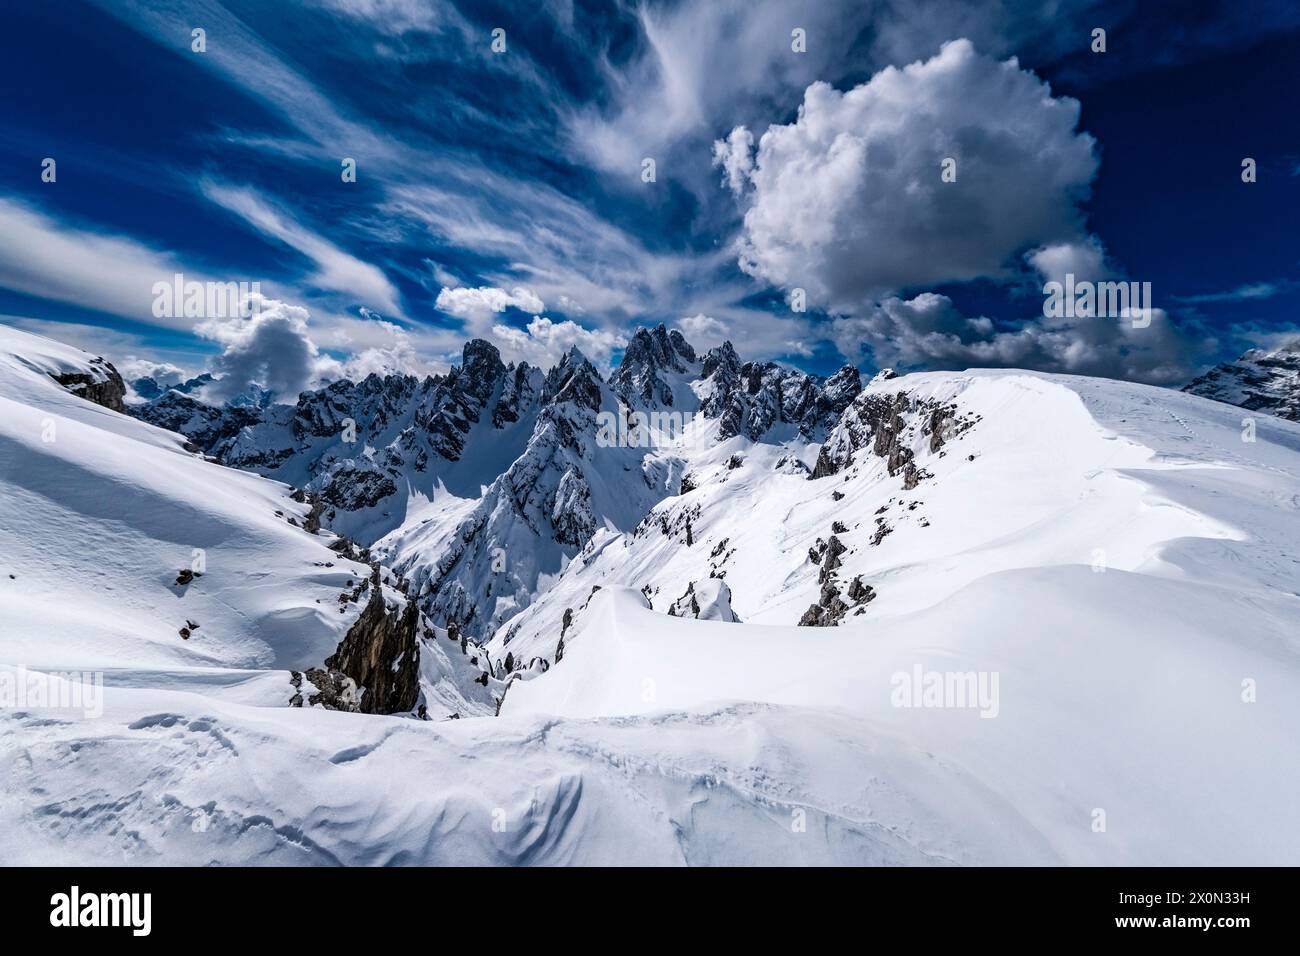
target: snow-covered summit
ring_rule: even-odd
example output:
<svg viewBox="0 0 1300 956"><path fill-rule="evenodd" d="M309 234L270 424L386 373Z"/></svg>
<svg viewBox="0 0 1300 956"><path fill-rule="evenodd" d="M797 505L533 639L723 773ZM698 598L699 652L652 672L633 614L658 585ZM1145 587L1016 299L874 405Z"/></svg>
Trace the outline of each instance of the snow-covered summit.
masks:
<svg viewBox="0 0 1300 956"><path fill-rule="evenodd" d="M742 362L729 342L700 358L681 332L660 326L635 332L617 369L606 380L575 346L546 374L525 364L506 366L494 345L478 339L466 344L462 364L441 377L371 376L361 382L341 381L302 394L295 405L212 407L187 389L165 391L130 411L146 421L180 432L216 461L288 482L322 503L323 524L377 550L420 582L423 606L441 624L454 624L486 638L483 622L503 620L525 605L599 528L632 529L655 502L680 490L688 458L736 438L783 447L789 469L804 469L807 446L825 436L862 387L856 369L847 367L826 380L771 363ZM482 562L503 549L514 553L510 571L484 575Z"/></svg>
<svg viewBox="0 0 1300 956"><path fill-rule="evenodd" d="M1191 393L1248 409L1261 411L1294 421L1300 421L1300 338L1273 350L1251 349L1235 361L1217 366L1191 382L1183 389Z"/></svg>

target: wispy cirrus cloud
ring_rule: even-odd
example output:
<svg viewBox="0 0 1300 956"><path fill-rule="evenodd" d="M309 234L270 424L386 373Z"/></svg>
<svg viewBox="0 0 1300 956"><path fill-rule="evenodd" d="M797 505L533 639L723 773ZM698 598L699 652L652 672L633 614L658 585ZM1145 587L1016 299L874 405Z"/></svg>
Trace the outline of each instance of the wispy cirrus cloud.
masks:
<svg viewBox="0 0 1300 956"><path fill-rule="evenodd" d="M1271 282L1265 282L1242 285L1232 289L1223 291L1175 297L1175 301L1190 304L1236 303L1267 300L1295 288L1297 283L1292 280L1278 280Z"/></svg>
<svg viewBox="0 0 1300 956"><path fill-rule="evenodd" d="M291 248L311 261L315 269L305 278L309 284L354 298L359 304L378 309L390 316L402 315L398 291L380 269L353 256L298 221L286 210L277 206L252 189L227 185L205 180L201 190L211 201L240 217L254 228Z"/></svg>
<svg viewBox="0 0 1300 956"><path fill-rule="evenodd" d="M473 259L478 277L506 287L524 283L543 297L608 328L623 328L632 322L711 309L723 308L758 323L762 314L737 304L754 289L730 268L725 255L652 250L631 230L602 215L592 204L538 178L503 174L480 151L462 147L433 149L421 134L400 138L348 110L346 100L325 94L240 19L216 4L167 2L148 5L129 1L111 10L162 44L176 45L179 30L192 23L206 23L213 42L199 62L277 111L300 137L283 147L299 160L312 155L336 165L338 155L358 155L364 175L378 192L378 216L346 223L353 235L379 242L399 237L416 248L423 241ZM305 227L285 196L204 179L202 195L269 236L303 253L317 265L311 280L342 295L349 288L373 308L400 315L390 282L345 253L341 244ZM417 8L380 2L314 4L379 26L389 12L412 29L437 31L448 23L464 37L470 28L454 10L426 19ZM513 71L517 80L533 86L538 101L565 102L553 79L533 66L518 66L530 57L516 45L509 56L491 57L485 32L471 56ZM254 152L275 148L259 133L241 143L237 135L226 136L227 146L247 146Z"/></svg>
<svg viewBox="0 0 1300 956"><path fill-rule="evenodd" d="M907 63L933 60L944 42L964 36L989 63L1021 56L1005 90L987 82L969 112L941 110L932 127L987 160L985 173L1006 167L1031 186L1044 178L992 121L999 111L1017 117L1030 87L1058 115L1068 101L1045 85L1045 66L1066 63L1076 91L1132 68L1119 59L1080 57L1097 8L1094 2L968 4L960 0L724 0L706 4L619 0L593 5L551 0L524 11L451 0L293 0L273 9L243 0L92 0L123 29L155 46L168 81L192 86L191 111L219 101L237 107L185 118L181 147L164 157L169 189L185 188L187 203L218 216L219 240L174 243L204 251L203 260L262 272L270 294L311 308L313 336L323 351L392 350L392 335L377 316L396 320L419 357L438 362L455 351L454 339L499 325L526 334L527 312L474 321L436 306L442 288L527 288L555 312L547 320L616 339L636 323L710 318L700 335L743 338L746 356L834 359L830 343L846 341L831 319L871 316L888 298L906 302L942 283L985 282L1014 300L1027 275L1022 254L1038 250L1037 272L1051 272L1050 260L1123 274L1122 263L1092 262L1084 201L1061 200L1053 210L997 188L997 202L957 201L893 177L895 205L880 195L847 220L818 190L865 202L868 193L835 180L834 172L853 179L854 156L808 151L805 167L763 156L763 130L791 128L806 147L815 139L794 111L838 104L847 115L874 76L878 101ZM869 153L873 174L889 178L922 155L923 123L903 112L907 135L886 136L887 112L880 103L839 130ZM1279 18L1213 14L1170 45L1163 58L1183 61L1248 45ZM890 263L889 243L861 252L858 231L893 214L915 231ZM55 231L95 233L129 242L164 262L174 258L159 240L132 241L130 231L60 222L47 212ZM1111 36L1130 45L1155 29L1130 7L1110 11ZM1034 142L1034 154L1060 160L1082 156L1083 130ZM782 306L779 293L796 285L823 293L807 314ZM1087 193L1092 155L1062 173L1055 202L1067 185ZM359 163L361 185L339 186L338 163L346 155ZM845 254L809 238L818 224L838 234ZM241 248L228 237L232 220L262 240ZM1183 305L1230 301L1232 290L1185 297ZM657 159L658 181L644 184L638 174L644 157ZM188 49L194 27L207 30L207 52ZM932 201L919 214L903 200L919 191ZM491 30L506 29L508 49L493 51Z"/></svg>
<svg viewBox="0 0 1300 956"><path fill-rule="evenodd" d="M106 312L137 322L189 330L194 322L181 316L154 316L152 309L154 283L170 280L175 273L186 271L176 255L125 236L79 224L65 223L15 200L0 197L0 286L41 298ZM205 278L192 269L190 275L197 280Z"/></svg>

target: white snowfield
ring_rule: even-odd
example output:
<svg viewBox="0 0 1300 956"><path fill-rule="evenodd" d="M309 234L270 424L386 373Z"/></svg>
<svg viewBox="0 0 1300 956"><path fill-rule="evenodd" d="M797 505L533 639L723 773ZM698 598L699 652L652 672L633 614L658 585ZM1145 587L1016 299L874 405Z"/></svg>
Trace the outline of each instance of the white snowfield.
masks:
<svg viewBox="0 0 1300 956"><path fill-rule="evenodd" d="M1254 442L1243 441L1244 411L1194 396L1111 381L1010 372L923 373L872 384L869 391L949 402L972 424L934 453L920 431L906 436L926 477L908 491L868 446L842 472L812 481L778 461L792 453L811 465L819 448L729 441L656 451L689 460L695 490L660 502L637 535L602 529L539 598L492 638L492 659L546 660L515 674L498 716L431 722L285 707L285 669L319 662L346 626L332 601L348 576L364 573L273 513L302 514L280 485L206 463L180 449L181 439L72 397L42 374L61 363L83 369L87 355L0 327L0 678L26 670L105 670L102 715L36 705L0 707L0 862L136 864L1297 864L1300 846L1300 426L1256 413ZM874 589L833 627L793 626L820 590L810 550L836 523L844 551L836 576ZM179 601L170 582L194 546L209 548L208 573ZM188 615L215 636L184 643L174 633ZM667 614L691 584L701 616ZM56 420L57 440L41 442L44 419ZM731 593L722 614L718 573Z"/></svg>

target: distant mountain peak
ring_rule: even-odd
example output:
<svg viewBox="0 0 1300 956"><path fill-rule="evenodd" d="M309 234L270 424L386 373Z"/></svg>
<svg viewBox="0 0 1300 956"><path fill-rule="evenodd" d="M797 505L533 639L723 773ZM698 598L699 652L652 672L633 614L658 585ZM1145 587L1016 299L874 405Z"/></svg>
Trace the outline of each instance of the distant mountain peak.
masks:
<svg viewBox="0 0 1300 956"><path fill-rule="evenodd" d="M674 406L677 402L673 380L694 372L697 360L695 350L678 330L669 331L663 323L652 329L640 328L633 334L618 368L611 374L610 385L629 405L642 405L653 408Z"/></svg>
<svg viewBox="0 0 1300 956"><path fill-rule="evenodd" d="M1251 349L1234 361L1217 366L1184 387L1183 391L1255 411L1260 411L1294 421L1300 421L1300 337L1275 349Z"/></svg>

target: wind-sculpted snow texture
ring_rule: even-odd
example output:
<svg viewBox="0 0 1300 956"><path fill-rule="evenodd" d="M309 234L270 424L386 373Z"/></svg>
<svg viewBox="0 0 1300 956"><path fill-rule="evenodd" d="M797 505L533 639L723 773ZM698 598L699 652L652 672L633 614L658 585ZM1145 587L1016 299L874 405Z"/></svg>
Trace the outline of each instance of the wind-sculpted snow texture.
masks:
<svg viewBox="0 0 1300 956"><path fill-rule="evenodd" d="M134 410L185 437L95 405L75 375L112 379L84 353L6 329L0 350L0 676L103 673L102 714L38 702L0 709L0 862L375 864L396 863L1266 864L1291 862L1300 837L1294 731L1300 723L1300 426L1257 407L1248 437L1240 409L1196 395L1099 379L998 371L817 377L741 360L729 343L700 355L679 333L642 330L608 378L575 350L549 372L505 364L487 343L471 343L449 376L337 382L285 406L204 406L197 391L161 393ZM204 573L177 584L196 547L207 554Z"/></svg>

